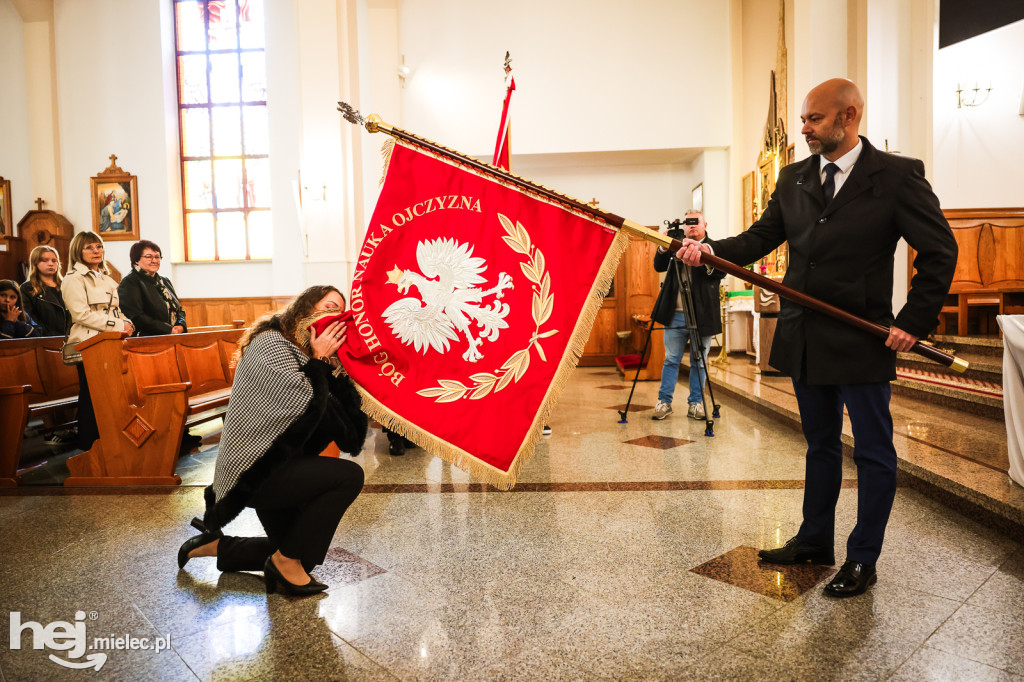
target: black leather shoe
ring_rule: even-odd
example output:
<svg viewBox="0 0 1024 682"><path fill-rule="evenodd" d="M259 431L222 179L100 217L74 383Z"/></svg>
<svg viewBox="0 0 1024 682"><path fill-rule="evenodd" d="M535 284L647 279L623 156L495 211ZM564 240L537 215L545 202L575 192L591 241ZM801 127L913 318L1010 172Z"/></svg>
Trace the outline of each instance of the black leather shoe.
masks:
<svg viewBox="0 0 1024 682"><path fill-rule="evenodd" d="M214 532L208 530L203 522L197 518L193 518L190 524L195 528L201 532L201 534L193 537L183 543L179 549L177 558L179 569L183 569L190 559L189 555L191 551L210 543L222 537L222 532L218 531Z"/></svg>
<svg viewBox="0 0 1024 682"><path fill-rule="evenodd" d="M389 454L393 456L404 456L406 449L406 447L403 439L399 436L389 440Z"/></svg>
<svg viewBox="0 0 1024 682"><path fill-rule="evenodd" d="M863 593L877 581L877 574L874 566L852 561L846 561L832 580L824 589L826 595L839 598L856 596Z"/></svg>
<svg viewBox="0 0 1024 682"><path fill-rule="evenodd" d="M297 596L303 596L315 594L327 590L327 585L318 582L311 577L309 582L303 585L299 585L289 582L278 570L273 562L272 557L268 557L264 566L264 575L267 594L273 594L279 585L286 594Z"/></svg>
<svg viewBox="0 0 1024 682"><path fill-rule="evenodd" d="M758 555L765 562L777 564L795 564L807 562L820 565L835 565L834 551L830 548L816 546L805 543L797 537L792 537L783 547L770 550L759 550Z"/></svg>

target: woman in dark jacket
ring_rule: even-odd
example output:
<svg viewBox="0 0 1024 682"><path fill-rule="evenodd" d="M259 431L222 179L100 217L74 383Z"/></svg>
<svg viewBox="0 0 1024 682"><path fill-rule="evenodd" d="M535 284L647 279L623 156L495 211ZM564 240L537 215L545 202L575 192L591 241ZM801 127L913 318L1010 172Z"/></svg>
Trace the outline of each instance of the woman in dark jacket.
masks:
<svg viewBox="0 0 1024 682"><path fill-rule="evenodd" d="M180 569L193 557L216 556L219 571L263 571L268 594L280 587L287 593L298 595L314 594L328 588L308 574L323 562L343 514L363 488L363 469L353 461L318 456L332 440L344 452L358 455L367 434L367 417L360 411L360 398L350 380L334 366L336 353L345 340L345 326L333 321L319 334L303 335L303 329L316 311L343 312L346 300L334 286L313 286L305 291L283 311L261 317L239 342L238 362L217 458L213 483L205 492L206 509L203 520L194 519L192 525L202 532L184 543L177 554ZM223 535L222 528L247 507L254 508L267 536L248 538Z"/></svg>
<svg viewBox="0 0 1024 682"><path fill-rule="evenodd" d="M158 274L162 258L160 247L151 241L142 240L132 245L130 252L132 271L122 279L118 289L122 312L136 324L137 334L143 336L174 334L187 332L184 312L169 279Z"/></svg>
<svg viewBox="0 0 1024 682"><path fill-rule="evenodd" d="M34 248L30 254L29 261L30 268L28 280L21 285L21 293L25 311L35 322L38 328L39 336L65 336L70 326L71 318L61 294L62 277L58 251L51 246L41 245Z"/></svg>

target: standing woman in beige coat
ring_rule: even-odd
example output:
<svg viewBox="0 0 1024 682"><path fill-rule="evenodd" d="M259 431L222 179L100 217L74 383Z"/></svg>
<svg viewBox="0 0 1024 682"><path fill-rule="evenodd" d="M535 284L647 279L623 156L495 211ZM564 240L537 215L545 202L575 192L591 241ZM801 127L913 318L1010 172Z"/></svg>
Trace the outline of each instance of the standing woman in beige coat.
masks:
<svg viewBox="0 0 1024 682"><path fill-rule="evenodd" d="M117 284L109 275L105 263L103 242L99 235L89 230L75 235L71 242L69 250L69 269L61 284L61 292L72 322L68 338L68 343L77 343L102 332L110 331L125 332L131 336L135 331L131 322L120 314ZM78 407L78 448L88 451L99 435L85 371L80 361L76 366L80 385Z"/></svg>

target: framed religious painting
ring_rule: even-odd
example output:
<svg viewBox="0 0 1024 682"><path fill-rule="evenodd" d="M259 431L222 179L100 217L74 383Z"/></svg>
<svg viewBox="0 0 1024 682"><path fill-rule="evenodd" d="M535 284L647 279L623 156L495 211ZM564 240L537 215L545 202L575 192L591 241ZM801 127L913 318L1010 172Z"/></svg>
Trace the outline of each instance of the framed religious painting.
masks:
<svg viewBox="0 0 1024 682"><path fill-rule="evenodd" d="M754 221L755 217L755 172L751 171L743 176L741 193L743 230L748 229Z"/></svg>
<svg viewBox="0 0 1024 682"><path fill-rule="evenodd" d="M783 165L789 165L795 162L795 143L790 143L785 149L785 154L783 158Z"/></svg>
<svg viewBox="0 0 1024 682"><path fill-rule="evenodd" d="M759 165L758 169L756 199L757 200L754 220L758 219L765 210L774 190L775 182L774 157L770 157Z"/></svg>
<svg viewBox="0 0 1024 682"><path fill-rule="evenodd" d="M13 232L11 198L11 185L10 181L0 177L0 237L4 237L13 236Z"/></svg>
<svg viewBox="0 0 1024 682"><path fill-rule="evenodd" d="M116 155L111 155L111 165L91 179L92 213L93 229L106 241L139 241L139 211L137 195L137 178L116 165Z"/></svg>

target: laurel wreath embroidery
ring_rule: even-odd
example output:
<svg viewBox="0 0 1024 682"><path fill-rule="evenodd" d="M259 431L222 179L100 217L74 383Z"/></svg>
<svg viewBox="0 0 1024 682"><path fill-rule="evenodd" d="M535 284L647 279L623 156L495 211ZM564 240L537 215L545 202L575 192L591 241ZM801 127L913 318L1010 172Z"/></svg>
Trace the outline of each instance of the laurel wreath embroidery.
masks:
<svg viewBox="0 0 1024 682"><path fill-rule="evenodd" d="M515 252L526 256L527 260L519 263L523 273L533 285L532 312L535 328L526 347L516 351L494 372L482 372L471 375L469 385L450 379L438 379L438 386L416 391L419 396L435 398L438 403L454 402L464 398L480 399L493 392L501 391L513 382L518 382L528 370L531 358L530 351L535 348L541 360L547 362L546 356L539 341L557 334L558 330L541 331L541 327L550 317L553 310L554 294L550 292L551 284L550 274L546 270L545 256L532 242L528 232L518 221L514 223L507 217L499 213L498 218L506 233L502 240Z"/></svg>

